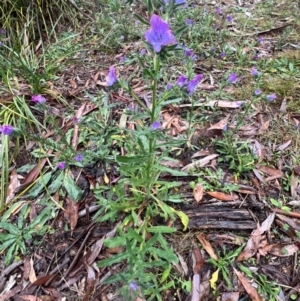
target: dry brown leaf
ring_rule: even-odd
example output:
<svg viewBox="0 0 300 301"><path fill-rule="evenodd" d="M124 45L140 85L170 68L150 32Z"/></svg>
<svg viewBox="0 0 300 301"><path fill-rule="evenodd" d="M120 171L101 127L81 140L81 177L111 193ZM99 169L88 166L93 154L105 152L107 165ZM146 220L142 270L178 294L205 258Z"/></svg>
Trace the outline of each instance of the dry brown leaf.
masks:
<svg viewBox="0 0 300 301"><path fill-rule="evenodd" d="M30 262L31 261L27 258L24 259L23 270L23 278L27 281L28 281L31 267Z"/></svg>
<svg viewBox="0 0 300 301"><path fill-rule="evenodd" d="M182 168L182 171L188 171L192 169L203 167L209 163L209 162L220 155L217 154L213 154L201 159L187 165Z"/></svg>
<svg viewBox="0 0 300 301"><path fill-rule="evenodd" d="M262 224L260 227L252 232L247 244L243 250L239 255L236 260L237 261L241 261L246 260L256 254L260 245L261 238L263 233L269 230L273 222L275 217L275 213L273 211L268 217Z"/></svg>
<svg viewBox="0 0 300 301"><path fill-rule="evenodd" d="M206 156L210 155L210 152L206 150L202 150L197 152L194 154L193 154L191 158L203 157Z"/></svg>
<svg viewBox="0 0 300 301"><path fill-rule="evenodd" d="M225 130L227 127L228 120L229 116L227 116L227 117L221 120L217 123L209 127L207 130L217 129L221 130Z"/></svg>
<svg viewBox="0 0 300 301"><path fill-rule="evenodd" d="M31 283L34 283L37 279L34 268L34 263L32 257L30 260L30 268L29 279Z"/></svg>
<svg viewBox="0 0 300 301"><path fill-rule="evenodd" d="M239 299L239 292L225 292L227 293L222 293L222 296L221 301L238 301Z"/></svg>
<svg viewBox="0 0 300 301"><path fill-rule="evenodd" d="M42 276L36 280L36 281L31 284L33 286L38 286L43 285L49 281L50 279L54 277L54 275L44 275L46 276Z"/></svg>
<svg viewBox="0 0 300 301"><path fill-rule="evenodd" d="M77 88L77 84L75 80L71 79L70 78L70 83L72 88L75 89Z"/></svg>
<svg viewBox="0 0 300 301"><path fill-rule="evenodd" d="M204 262L204 260L202 256L201 252L199 248L195 246L194 245L192 250L193 268L193 273L195 274L199 274L203 266Z"/></svg>
<svg viewBox="0 0 300 301"><path fill-rule="evenodd" d="M165 160L161 160L160 163L161 165L172 168L179 168L183 167L183 163L181 161L177 160L171 160L173 161Z"/></svg>
<svg viewBox="0 0 300 301"><path fill-rule="evenodd" d="M205 192L209 195L220 200L225 201L233 201L239 199L239 196L238 195L233 193L229 194L227 194L222 192L212 191L208 191L210 192Z"/></svg>
<svg viewBox="0 0 300 301"><path fill-rule="evenodd" d="M243 194L257 194L257 190L254 188L250 186L246 185L239 184L239 189L236 191Z"/></svg>
<svg viewBox="0 0 300 301"><path fill-rule="evenodd" d="M79 127L78 123L74 123L74 130L72 142L72 146L75 151L77 148L79 136ZM77 111L75 115L75 118L78 120L82 117L87 104L87 102L85 102Z"/></svg>
<svg viewBox="0 0 300 301"><path fill-rule="evenodd" d="M263 301L262 297L260 296L256 290L249 282L245 276L240 272L234 268L233 268L235 273L237 276L239 280L242 284L246 291L250 297L252 301Z"/></svg>
<svg viewBox="0 0 300 301"><path fill-rule="evenodd" d="M10 180L9 185L7 190L7 194L6 203L7 204L14 198L15 194L15 190L20 184L20 182L18 177L17 170L15 168L11 171L10 176Z"/></svg>
<svg viewBox="0 0 300 301"><path fill-rule="evenodd" d="M292 140L288 140L288 141L282 144L276 148L277 151L281 151L285 149L291 144Z"/></svg>
<svg viewBox="0 0 300 301"><path fill-rule="evenodd" d="M94 291L95 291L96 279L96 274L94 268L88 265L86 267L87 271L86 286L84 289L84 294L85 292L84 298L83 296L82 301L90 300L90 296L92 296Z"/></svg>
<svg viewBox="0 0 300 301"><path fill-rule="evenodd" d="M70 197L66 197L66 202L67 204L64 213L64 217L70 224L71 233L73 232L77 224L78 218L78 213L79 203L77 203L69 198Z"/></svg>
<svg viewBox="0 0 300 301"><path fill-rule="evenodd" d="M273 255L284 257L290 256L294 254L299 251L299 245L296 243L292 243L294 244L275 244L267 246L267 252Z"/></svg>
<svg viewBox="0 0 300 301"><path fill-rule="evenodd" d="M268 120L264 122L259 129L258 133L259 135L263 133L268 129L270 124L270 120Z"/></svg>
<svg viewBox="0 0 300 301"><path fill-rule="evenodd" d="M292 173L291 179L290 181L290 185L291 195L294 200L299 200L300 197L299 196L297 192L297 188L299 183L299 176L295 174L297 173Z"/></svg>
<svg viewBox="0 0 300 301"><path fill-rule="evenodd" d="M204 106L213 107L233 108L238 108L242 106L247 101L236 101L218 100L212 100L208 102L205 101L205 99L200 99L204 101L199 103L193 104L194 107ZM184 107L190 107L193 105L189 104L184 104L176 106L181 108Z"/></svg>
<svg viewBox="0 0 300 301"><path fill-rule="evenodd" d="M218 261L218 257L215 252L213 248L209 242L206 238L204 234L200 234L196 235L198 239L202 246L210 256L210 257L216 261Z"/></svg>
<svg viewBox="0 0 300 301"><path fill-rule="evenodd" d="M275 168L267 166L263 166L259 165L255 167L258 169L258 170L263 172L267 174L273 178L271 179L274 179L284 177L284 173L281 171ZM265 179L266 182L269 180Z"/></svg>
<svg viewBox="0 0 300 301"><path fill-rule="evenodd" d="M260 173L258 169L253 169L253 173L254 173L258 180L265 184L267 184L265 180Z"/></svg>
<svg viewBox="0 0 300 301"><path fill-rule="evenodd" d="M22 185L26 184L31 183L36 180L47 161L47 158L42 158L39 162L26 176L22 184ZM47 152L47 156L48 155L52 153L52 151L50 148Z"/></svg>
<svg viewBox="0 0 300 301"><path fill-rule="evenodd" d="M198 203L202 200L204 191L203 187L201 183L197 183L195 189L194 187L193 195L194 193L194 197L197 203Z"/></svg>
<svg viewBox="0 0 300 301"><path fill-rule="evenodd" d="M258 156L259 158L259 162L263 161L265 154L264 148L263 145L262 145L255 139L253 139L250 141L254 143L254 146L251 142L250 146L252 150L252 152Z"/></svg>

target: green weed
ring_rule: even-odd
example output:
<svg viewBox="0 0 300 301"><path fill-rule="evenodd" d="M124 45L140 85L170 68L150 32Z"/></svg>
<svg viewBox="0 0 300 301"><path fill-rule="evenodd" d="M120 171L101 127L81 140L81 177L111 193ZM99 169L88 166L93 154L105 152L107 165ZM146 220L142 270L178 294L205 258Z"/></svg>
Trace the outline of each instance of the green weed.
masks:
<svg viewBox="0 0 300 301"><path fill-rule="evenodd" d="M51 208L46 208L32 221L27 225L25 221L28 216L29 212L29 208L28 204L24 204L19 214L18 219L16 224L11 223L8 219L7 214L3 216L0 222L0 227L2 230L0 234L0 240L1 244L0 251L2 254L7 248L5 259L5 264L8 265L20 251L24 256L26 253L26 242L36 238L36 236L41 236L45 234L50 227L44 224L51 218Z"/></svg>

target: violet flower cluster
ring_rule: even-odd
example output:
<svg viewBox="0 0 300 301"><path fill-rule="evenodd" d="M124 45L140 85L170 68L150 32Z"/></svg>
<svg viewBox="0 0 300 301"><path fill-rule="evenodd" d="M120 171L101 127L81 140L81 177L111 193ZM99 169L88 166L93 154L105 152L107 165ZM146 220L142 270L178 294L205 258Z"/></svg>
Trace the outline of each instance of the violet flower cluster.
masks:
<svg viewBox="0 0 300 301"><path fill-rule="evenodd" d="M0 127L0 131L3 135L7 135L8 136L12 135L15 130L15 128L13 126L4 124L1 126Z"/></svg>
<svg viewBox="0 0 300 301"><path fill-rule="evenodd" d="M203 74L199 74L194 77L194 78L189 81L186 76L182 75L179 77L176 83L178 87L179 86L181 88L186 86L187 92L188 90L189 95L191 95L193 94L196 87L200 81L202 78L203 80Z"/></svg>
<svg viewBox="0 0 300 301"><path fill-rule="evenodd" d="M150 20L150 29L147 30L145 34L145 38L147 42L151 45L156 53L160 52L164 46L166 46L177 43L176 39L172 33L167 22L161 19L158 15L154 14L153 14Z"/></svg>

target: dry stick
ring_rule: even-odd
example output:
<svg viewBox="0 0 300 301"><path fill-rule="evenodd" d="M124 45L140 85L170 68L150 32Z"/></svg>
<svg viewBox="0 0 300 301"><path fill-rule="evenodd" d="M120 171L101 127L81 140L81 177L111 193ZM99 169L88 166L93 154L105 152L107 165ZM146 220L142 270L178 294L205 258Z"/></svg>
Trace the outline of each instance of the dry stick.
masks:
<svg viewBox="0 0 300 301"><path fill-rule="evenodd" d="M93 230L93 226L88 232L86 236L77 253L75 257L67 270L64 275L64 279L67 276L76 264L79 257L80 255L81 257L81 252L85 246L85 244L88 239L90 235L92 230ZM63 280L63 278L58 282L57 286L59 286Z"/></svg>
<svg viewBox="0 0 300 301"><path fill-rule="evenodd" d="M279 209L274 209L272 210L276 213L278 213L288 216L298 218L300 218L300 213L296 212L287 212L283 210Z"/></svg>

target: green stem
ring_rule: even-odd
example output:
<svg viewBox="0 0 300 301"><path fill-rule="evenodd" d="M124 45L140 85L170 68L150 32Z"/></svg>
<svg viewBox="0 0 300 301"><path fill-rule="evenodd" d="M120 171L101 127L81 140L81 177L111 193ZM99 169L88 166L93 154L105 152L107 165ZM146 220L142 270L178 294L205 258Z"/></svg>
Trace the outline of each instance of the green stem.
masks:
<svg viewBox="0 0 300 301"><path fill-rule="evenodd" d="M153 64L154 70L154 76L152 86L152 105L150 115L150 123L153 123L156 119L157 118L156 114L157 108L156 109L157 103L157 85L158 81L159 67L160 63L159 61L159 57L156 53L154 56ZM149 156L150 154L147 164L147 179L149 180L149 184L147 190L147 194L149 198L150 196L152 184L151 181L152 181L151 176L151 168L154 161L155 160L154 155L155 144L155 140L151 137L150 139L149 137Z"/></svg>
<svg viewBox="0 0 300 301"><path fill-rule="evenodd" d="M1 190L0 209L1 212L4 208L6 203L7 189L9 173L8 174L9 164L8 152L9 150L9 136L3 135L2 133L2 145L1 156L0 156L2 164L1 183Z"/></svg>
<svg viewBox="0 0 300 301"><path fill-rule="evenodd" d="M149 110L146 106L137 96L131 89L126 88L126 89L128 92L134 99L144 110L149 111Z"/></svg>
<svg viewBox="0 0 300 301"><path fill-rule="evenodd" d="M159 57L156 53L155 55L154 58L154 77L152 87L152 103L151 116L151 120L150 118L151 123L155 121L156 116L155 115L156 111L157 93L158 74L159 72Z"/></svg>
<svg viewBox="0 0 300 301"><path fill-rule="evenodd" d="M233 130L233 132L232 130L233 135L237 133L238 130L242 124L246 115L248 115L248 113L252 104L253 103L255 98L252 98L252 99L249 103L245 108L245 111L239 116L236 126Z"/></svg>

